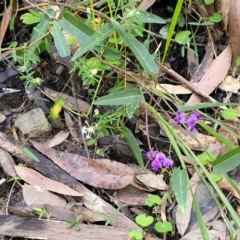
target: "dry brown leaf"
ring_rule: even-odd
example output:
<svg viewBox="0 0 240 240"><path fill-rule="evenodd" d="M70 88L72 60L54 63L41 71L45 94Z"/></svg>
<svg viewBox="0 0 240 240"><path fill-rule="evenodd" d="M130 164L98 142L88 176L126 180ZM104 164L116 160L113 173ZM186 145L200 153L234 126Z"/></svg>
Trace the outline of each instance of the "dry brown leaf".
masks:
<svg viewBox="0 0 240 240"><path fill-rule="evenodd" d="M152 173L148 173L140 174L136 175L136 178L145 185L151 188L153 188L159 190L165 190L169 187L168 186L163 179L163 174L161 174L155 175L155 174L151 172Z"/></svg>
<svg viewBox="0 0 240 240"><path fill-rule="evenodd" d="M232 56L230 47L229 46L215 59L214 60L201 80L198 85L198 88L202 90L206 93L209 94L216 89L216 88L224 79L230 67L231 63ZM185 105L190 105L192 106L202 101L202 98L198 95L194 93L186 103Z"/></svg>
<svg viewBox="0 0 240 240"><path fill-rule="evenodd" d="M188 227L191 215L193 199L192 194L194 194L197 188L199 180L199 177L197 173L195 173L190 180L190 184L191 188L192 189L188 188L187 193L187 208L185 213L182 213L182 212L179 207L179 206L177 207L176 218L176 225L179 232L182 237L185 233Z"/></svg>
<svg viewBox="0 0 240 240"><path fill-rule="evenodd" d="M15 166L15 169L18 175L26 182L32 185L38 186L44 190L47 190L55 192L62 194L73 196L81 196L84 195L74 190L63 184L53 180L45 177L41 174L34 170L26 167L23 167Z"/></svg>
<svg viewBox="0 0 240 240"><path fill-rule="evenodd" d="M146 201L149 196L149 194L132 186L128 186L123 189L122 189L117 192L117 200L118 200L123 203L125 203L129 205L136 205L143 206L147 205L146 202Z"/></svg>
<svg viewBox="0 0 240 240"><path fill-rule="evenodd" d="M63 94L67 97L66 99L63 103L63 107L65 107L75 111L78 111L78 108L79 107L80 112L88 112L90 105L86 102L79 99L76 99L77 103L78 107L76 106L76 103L74 97L69 96L65 94ZM52 100L55 101L62 96L62 94L46 87L44 87L44 91L42 91L44 94Z"/></svg>
<svg viewBox="0 0 240 240"><path fill-rule="evenodd" d="M141 0L143 1L139 4L138 9L141 10L147 10L157 1L155 0Z"/></svg>
<svg viewBox="0 0 240 240"><path fill-rule="evenodd" d="M0 122L1 124L4 120L5 122L6 116L1 113L0 114Z"/></svg>
<svg viewBox="0 0 240 240"><path fill-rule="evenodd" d="M66 207L67 204L65 199L61 198L58 196L46 190L41 189L40 187L26 184L25 183L22 187L23 191L23 195L25 203L29 206L38 206L34 204L36 204L40 205L41 204L45 204L54 205L60 207Z"/></svg>
<svg viewBox="0 0 240 240"><path fill-rule="evenodd" d="M9 24L12 13L12 5L9 5L5 11L4 11L2 20L0 28L0 47L2 44L2 42L4 38L5 34Z"/></svg>
<svg viewBox="0 0 240 240"><path fill-rule="evenodd" d="M128 167L124 164L106 159L97 160L83 157L76 154L67 153L59 151L49 148L42 144L32 141L31 142L36 149L45 155L61 168L67 172L72 176L77 179L90 185L95 187L107 189L119 189L123 188L132 182L134 177L134 172Z"/></svg>
<svg viewBox="0 0 240 240"><path fill-rule="evenodd" d="M198 61L197 60L196 56L192 51L188 50L187 51L187 56L188 68L188 72L191 78L193 76L197 69L199 65Z"/></svg>
<svg viewBox="0 0 240 240"><path fill-rule="evenodd" d="M240 195L238 193L231 185L224 176L220 181L217 182L217 183L220 188L228 191L231 192L232 195L237 198L240 199ZM240 191L240 183L237 183L233 180L238 188Z"/></svg>
<svg viewBox="0 0 240 240"><path fill-rule="evenodd" d="M53 138L47 141L46 144L48 147L52 147L56 146L60 144L68 137L69 133L69 131L65 130L61 130L60 132L56 134Z"/></svg>
<svg viewBox="0 0 240 240"><path fill-rule="evenodd" d="M233 76L227 75L229 76L226 76L224 80L218 85L218 88L224 91L235 93L239 93L238 92L240 88L240 84L239 80L236 80L238 79L231 77Z"/></svg>
<svg viewBox="0 0 240 240"><path fill-rule="evenodd" d="M230 9L231 1L227 0L217 0L219 1L215 1L215 6L216 12L220 12L223 18L223 29L226 33L227 32L229 19L229 15Z"/></svg>
<svg viewBox="0 0 240 240"><path fill-rule="evenodd" d="M220 221L214 221L214 222L206 224L209 229L208 231L212 240L226 240L226 236L227 232L226 231L226 225L224 222ZM200 229L199 228L195 230L188 233L179 240L198 240L202 239L202 234Z"/></svg>
<svg viewBox="0 0 240 240"><path fill-rule="evenodd" d="M5 150L1 148L0 149L0 163L3 169L8 175L12 177L17 176L17 174L14 167L15 167L15 163L11 155Z"/></svg>

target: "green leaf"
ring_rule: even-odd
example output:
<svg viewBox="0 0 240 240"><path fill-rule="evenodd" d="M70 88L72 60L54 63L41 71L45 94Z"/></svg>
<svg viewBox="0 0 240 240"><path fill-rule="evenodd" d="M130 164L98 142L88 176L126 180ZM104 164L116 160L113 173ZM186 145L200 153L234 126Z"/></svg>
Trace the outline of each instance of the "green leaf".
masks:
<svg viewBox="0 0 240 240"><path fill-rule="evenodd" d="M220 181L222 179L222 175L216 175L211 173L210 175L212 179L216 182Z"/></svg>
<svg viewBox="0 0 240 240"><path fill-rule="evenodd" d="M152 194L150 195L149 195L146 202L147 202L147 206L152 207L154 204L159 205L160 205L162 201L160 197L158 195L154 195Z"/></svg>
<svg viewBox="0 0 240 240"><path fill-rule="evenodd" d="M147 50L142 43L141 43L133 36L127 37L128 34L127 33L123 27L117 22L113 20L112 23L115 27L120 37L126 44L131 50L134 54L137 59L145 71L149 74L153 74L158 72L159 70L159 68L153 58Z"/></svg>
<svg viewBox="0 0 240 240"><path fill-rule="evenodd" d="M89 39L83 43L80 49L74 54L72 59L73 61L80 57L87 52L91 50L93 50L94 47L99 44L112 34L114 32L114 28L113 28L111 23L107 23L102 26L102 27L98 29L98 31L91 35Z"/></svg>
<svg viewBox="0 0 240 240"><path fill-rule="evenodd" d="M238 117L239 113L240 112L236 109L228 108L230 109L224 109L222 112L222 117L226 120L236 120Z"/></svg>
<svg viewBox="0 0 240 240"><path fill-rule="evenodd" d="M224 154L219 157L212 163L213 167L213 170L214 174L218 174L217 175L225 173L236 168L240 165L240 147L236 147L236 148Z"/></svg>
<svg viewBox="0 0 240 240"><path fill-rule="evenodd" d="M167 21L160 17L156 15L146 11L140 10L137 11L141 14L140 15L141 22L146 23L151 23L162 24L166 24L167 22Z"/></svg>
<svg viewBox="0 0 240 240"><path fill-rule="evenodd" d="M239 103L213 103L203 102L205 103L200 103L193 106L180 106L179 105L178 110L182 112L194 110L205 108L211 108L221 106L235 105L239 105Z"/></svg>
<svg viewBox="0 0 240 240"><path fill-rule="evenodd" d="M65 31L76 38L77 39L82 42L85 42L88 38L96 32L93 30L81 21L69 13L64 13L64 18L59 21L59 24L62 28Z"/></svg>
<svg viewBox="0 0 240 240"><path fill-rule="evenodd" d="M236 61L236 65L239 66L240 66L240 57L237 57Z"/></svg>
<svg viewBox="0 0 240 240"><path fill-rule="evenodd" d="M173 170L173 188L176 198L177 201L182 212L184 213L186 212L187 198L188 179L187 170L185 169L180 170L179 168Z"/></svg>
<svg viewBox="0 0 240 240"><path fill-rule="evenodd" d="M134 102L136 103L126 104L126 110L127 116L129 119L132 118L139 104L139 102Z"/></svg>
<svg viewBox="0 0 240 240"><path fill-rule="evenodd" d="M28 13L30 12L21 15L20 20L22 20L23 23L27 25L36 24L34 23L39 23L41 18L43 14L42 13L38 13L34 11L32 13Z"/></svg>
<svg viewBox="0 0 240 240"><path fill-rule="evenodd" d="M138 163L141 168L144 168L144 162L142 157L142 153L138 143L135 137L131 131L127 128L123 126L122 127L124 132L123 136L126 140L128 142L129 146L131 149Z"/></svg>
<svg viewBox="0 0 240 240"><path fill-rule="evenodd" d="M114 92L116 93L111 93L105 96L98 98L94 103L94 105L121 105L134 103L143 101L144 99L140 90L135 88L131 88L124 91Z"/></svg>
<svg viewBox="0 0 240 240"><path fill-rule="evenodd" d="M27 148L22 148L22 153L31 159L37 162L39 162L39 159Z"/></svg>
<svg viewBox="0 0 240 240"><path fill-rule="evenodd" d="M128 235L131 239L140 240L144 239L143 238L143 237L142 233L137 230L131 230Z"/></svg>
<svg viewBox="0 0 240 240"><path fill-rule="evenodd" d="M189 37L191 33L191 31L187 30L185 31L179 32L175 37L175 41L179 43L180 44L185 44L189 42L190 42L190 37Z"/></svg>
<svg viewBox="0 0 240 240"><path fill-rule="evenodd" d="M53 36L55 45L57 49L58 53L60 57L66 57L70 55L70 49L68 45L65 37L62 31L56 23L53 26Z"/></svg>
<svg viewBox="0 0 240 240"><path fill-rule="evenodd" d="M152 216L146 216L146 214L139 214L135 219L136 223L142 227L146 227L150 225L152 223L153 223L154 220Z"/></svg>
<svg viewBox="0 0 240 240"><path fill-rule="evenodd" d="M204 0L205 4L209 5L210 4L214 3L214 0Z"/></svg>
<svg viewBox="0 0 240 240"><path fill-rule="evenodd" d="M213 153L208 151L206 151L197 156L198 160L201 161L202 164L205 165L209 163L210 162L214 161L215 157Z"/></svg>
<svg viewBox="0 0 240 240"><path fill-rule="evenodd" d="M221 14L219 13L214 13L213 15L209 17L209 20L214 23L217 23L222 21L223 19Z"/></svg>
<svg viewBox="0 0 240 240"><path fill-rule="evenodd" d="M166 221L164 222L159 222L155 223L154 228L157 232L162 233L163 233L167 232L172 231L172 223Z"/></svg>

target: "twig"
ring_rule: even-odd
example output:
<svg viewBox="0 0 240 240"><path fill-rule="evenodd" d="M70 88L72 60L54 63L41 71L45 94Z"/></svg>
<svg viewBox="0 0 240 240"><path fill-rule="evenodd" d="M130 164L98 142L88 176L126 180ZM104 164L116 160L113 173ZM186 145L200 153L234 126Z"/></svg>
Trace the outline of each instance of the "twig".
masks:
<svg viewBox="0 0 240 240"><path fill-rule="evenodd" d="M204 91L199 89L198 87L191 83L180 75L170 68L166 66L161 64L162 71L170 75L180 82L185 85L191 90L197 94L201 96L209 101L214 103L218 103L218 101L217 101L211 97L205 92Z"/></svg>

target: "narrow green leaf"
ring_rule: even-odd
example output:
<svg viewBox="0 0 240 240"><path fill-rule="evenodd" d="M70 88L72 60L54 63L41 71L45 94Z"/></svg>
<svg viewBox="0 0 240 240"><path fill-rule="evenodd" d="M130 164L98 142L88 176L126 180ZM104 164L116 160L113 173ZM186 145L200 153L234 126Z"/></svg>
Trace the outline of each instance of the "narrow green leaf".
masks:
<svg viewBox="0 0 240 240"><path fill-rule="evenodd" d="M93 30L81 21L69 13L64 13L64 18L59 21L59 24L62 28L65 31L76 38L77 39L82 42L85 42L88 38L96 32Z"/></svg>
<svg viewBox="0 0 240 240"><path fill-rule="evenodd" d="M127 128L126 127L124 128L125 134L124 132L123 136L126 140L128 142L129 146L131 149L138 163L141 168L144 168L144 162L142 157L142 153L138 143L135 137L131 131Z"/></svg>
<svg viewBox="0 0 240 240"><path fill-rule="evenodd" d="M94 105L121 105L134 103L143 101L144 99L140 90L135 88L131 88L124 91L120 91L115 93L111 93L105 96L98 98L94 103Z"/></svg>
<svg viewBox="0 0 240 240"><path fill-rule="evenodd" d="M83 43L80 49L74 54L72 59L73 61L80 57L87 52L91 50L97 45L99 44L112 34L114 32L114 28L113 28L111 23L106 23L96 32L92 35L91 35L89 39Z"/></svg>
<svg viewBox="0 0 240 240"><path fill-rule="evenodd" d="M228 152L227 152L219 157L212 163L213 167L213 170L214 174L222 174L234 169L240 165L240 147L236 147L236 148Z"/></svg>
<svg viewBox="0 0 240 240"><path fill-rule="evenodd" d="M55 45L57 49L58 53L60 57L66 57L70 55L70 49L68 45L65 37L62 31L56 23L53 26L53 36Z"/></svg>
<svg viewBox="0 0 240 240"><path fill-rule="evenodd" d="M39 159L27 148L22 148L22 153L33 160L37 162L39 162Z"/></svg>
<svg viewBox="0 0 240 240"><path fill-rule="evenodd" d="M159 68L153 58L147 50L142 43L141 43L133 36L127 37L127 33L123 27L117 22L116 21L112 21L112 23L115 27L121 38L132 51L139 62L145 71L149 74L153 74L158 72L159 70Z"/></svg>
<svg viewBox="0 0 240 240"><path fill-rule="evenodd" d="M150 23L165 24L167 23L167 21L160 17L156 15L146 11L140 10L137 11L140 13L141 21L144 23Z"/></svg>
<svg viewBox="0 0 240 240"><path fill-rule="evenodd" d="M134 102L136 103L126 104L126 110L127 116L129 119L133 117L133 115L135 112L138 106L139 102Z"/></svg>
<svg viewBox="0 0 240 240"><path fill-rule="evenodd" d="M182 212L184 213L186 212L187 198L188 179L187 170L185 169L180 170L179 168L173 170L173 188L176 198L177 201Z"/></svg>
<svg viewBox="0 0 240 240"><path fill-rule="evenodd" d="M221 106L226 106L230 105L234 106L235 105L239 105L239 103L213 103L203 102L205 103L200 103L193 106L187 106L189 105L184 106L180 106L179 105L178 110L182 112L186 111L197 110L197 109L210 108Z"/></svg>
<svg viewBox="0 0 240 240"><path fill-rule="evenodd" d="M172 35L173 37L175 27L177 24L178 18L182 8L183 2L183 0L178 0L177 3L177 4L174 11L173 17L171 21L170 28L169 26L169 31L166 44L165 46L163 60L162 58L162 62L164 62L170 45L171 39L172 41Z"/></svg>

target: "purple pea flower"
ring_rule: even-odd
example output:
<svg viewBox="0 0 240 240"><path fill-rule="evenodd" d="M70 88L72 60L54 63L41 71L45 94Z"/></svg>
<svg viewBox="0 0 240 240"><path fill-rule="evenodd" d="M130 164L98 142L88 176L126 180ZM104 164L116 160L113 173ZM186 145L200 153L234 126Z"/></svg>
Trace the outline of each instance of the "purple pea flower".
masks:
<svg viewBox="0 0 240 240"><path fill-rule="evenodd" d="M175 112L175 116L174 121L178 123L181 123L182 124L186 122L186 118L185 114L181 112L178 110Z"/></svg>
<svg viewBox="0 0 240 240"><path fill-rule="evenodd" d="M166 159L166 157L164 153L159 152L159 153L156 154L155 160L161 162L159 163L163 163Z"/></svg>
<svg viewBox="0 0 240 240"><path fill-rule="evenodd" d="M174 163L172 159L166 158L164 162L163 161L163 166L166 168L172 167Z"/></svg>
<svg viewBox="0 0 240 240"><path fill-rule="evenodd" d="M192 116L188 118L187 121L188 129L190 132L194 132L197 120L195 116Z"/></svg>
<svg viewBox="0 0 240 240"><path fill-rule="evenodd" d="M196 118L197 121L202 119L202 117L199 112L195 111L192 113L192 117Z"/></svg>
<svg viewBox="0 0 240 240"><path fill-rule="evenodd" d="M155 157L158 152L158 151L149 150L147 153L147 156L148 160L155 158Z"/></svg>
<svg viewBox="0 0 240 240"><path fill-rule="evenodd" d="M160 161L156 160L154 160L153 162L152 160L151 166L154 171L158 171L161 167L162 169L162 163Z"/></svg>

